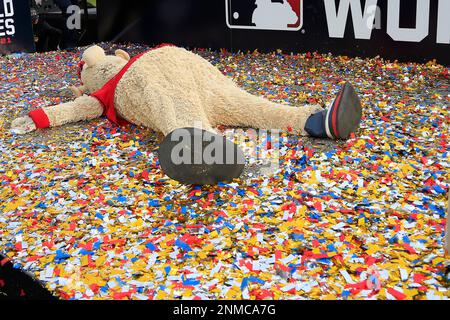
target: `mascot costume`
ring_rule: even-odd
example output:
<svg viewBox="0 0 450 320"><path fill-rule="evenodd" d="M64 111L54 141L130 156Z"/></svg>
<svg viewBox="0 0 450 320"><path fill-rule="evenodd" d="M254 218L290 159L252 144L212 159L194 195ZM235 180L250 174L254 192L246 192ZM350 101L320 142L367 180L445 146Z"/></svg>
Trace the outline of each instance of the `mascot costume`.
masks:
<svg viewBox="0 0 450 320"><path fill-rule="evenodd" d="M118 125L130 123L150 128L164 136L159 148L160 165L164 173L173 179L186 184L214 184L221 181L229 181L240 176L245 164L245 158L241 149L235 144L216 132L215 126L250 127L257 129L276 129L319 138L346 139L358 128L362 114L361 102L350 83L344 85L330 106L326 110L319 106L296 107L272 102L244 91L211 64L200 56L181 48L170 45L162 45L131 58L124 50L116 50L114 55L106 55L104 50L98 46L90 47L83 53L79 73L83 86L71 88L78 97L73 101L32 111L26 116L14 120L11 126L13 132L22 134L38 129L59 126L73 122L105 116L112 122Z"/></svg>

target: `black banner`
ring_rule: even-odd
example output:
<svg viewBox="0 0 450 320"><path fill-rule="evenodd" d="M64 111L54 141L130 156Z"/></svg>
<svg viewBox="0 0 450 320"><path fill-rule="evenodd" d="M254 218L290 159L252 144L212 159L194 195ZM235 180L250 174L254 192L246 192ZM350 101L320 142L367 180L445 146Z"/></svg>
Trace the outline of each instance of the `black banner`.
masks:
<svg viewBox="0 0 450 320"><path fill-rule="evenodd" d="M5 54L17 52L34 52L34 43L30 11L29 0L0 0L0 54Z"/></svg>
<svg viewBox="0 0 450 320"><path fill-rule="evenodd" d="M387 314L403 319L413 318L425 308L432 310L437 314L443 314L447 305L445 301L338 301L220 301L90 301L43 301L38 300L25 302L12 300L5 303L3 310L12 310L24 317L29 315L34 318L36 314L43 314L47 310L46 318L55 319L65 314L87 314L91 317L102 317L113 315L113 319L129 319L132 313L142 315L143 319L177 319L181 320L210 319L221 319L225 320L234 319L267 319L271 320L282 319L307 319L313 317L320 317L335 318L337 314L353 315L364 314L369 310L382 310L381 315Z"/></svg>
<svg viewBox="0 0 450 320"><path fill-rule="evenodd" d="M371 57L379 55L392 60L425 62L434 59L443 64L450 65L450 0L152 0L135 1L125 0L98 0L99 36L101 41L135 42L152 44L167 42L190 47L201 47L217 49L270 51L278 49L289 52L299 52L314 51L355 56Z"/></svg>

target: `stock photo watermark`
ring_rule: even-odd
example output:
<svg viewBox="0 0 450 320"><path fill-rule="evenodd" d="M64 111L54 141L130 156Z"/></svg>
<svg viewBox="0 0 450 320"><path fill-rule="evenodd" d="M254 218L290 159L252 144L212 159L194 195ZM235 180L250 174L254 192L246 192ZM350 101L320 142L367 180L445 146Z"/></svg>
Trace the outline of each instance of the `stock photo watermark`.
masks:
<svg viewBox="0 0 450 320"><path fill-rule="evenodd" d="M271 171L279 169L280 151L280 147L283 143L286 137L281 137L279 129L272 129L268 130L260 129L253 129L233 128L227 129L222 133L217 133L204 129L201 122L195 122L193 127L177 129L171 133L169 138L173 145L170 156L171 162L176 165L197 165L201 164L212 165L216 164L220 165L225 164L245 164L246 159L236 158L236 147L240 148L249 160L263 167L270 167Z"/></svg>
<svg viewBox="0 0 450 320"><path fill-rule="evenodd" d="M66 22L66 25L69 30L81 30L81 14L82 10L79 6L75 5L70 5L67 9L66 13L69 15Z"/></svg>
<svg viewBox="0 0 450 320"><path fill-rule="evenodd" d="M67 29L72 30L81 30L81 19L82 9L81 7L77 5L73 4L68 6L63 15L67 15L66 24ZM43 1L41 0L35 0L35 4L39 6L43 5ZM8 1L13 1L11 0L5 0Z"/></svg>

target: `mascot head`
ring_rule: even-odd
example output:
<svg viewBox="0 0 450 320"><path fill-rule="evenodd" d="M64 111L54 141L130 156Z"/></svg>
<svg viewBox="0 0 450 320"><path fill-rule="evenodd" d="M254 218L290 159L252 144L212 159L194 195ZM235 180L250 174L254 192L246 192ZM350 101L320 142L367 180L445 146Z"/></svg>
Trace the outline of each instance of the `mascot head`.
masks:
<svg viewBox="0 0 450 320"><path fill-rule="evenodd" d="M70 87L76 96L80 96L85 93L92 93L100 89L124 67L130 59L130 56L124 51L119 49L115 51L115 55L106 55L104 50L98 46L92 46L85 50L82 56L82 59L79 65L78 74L82 83L82 87Z"/></svg>

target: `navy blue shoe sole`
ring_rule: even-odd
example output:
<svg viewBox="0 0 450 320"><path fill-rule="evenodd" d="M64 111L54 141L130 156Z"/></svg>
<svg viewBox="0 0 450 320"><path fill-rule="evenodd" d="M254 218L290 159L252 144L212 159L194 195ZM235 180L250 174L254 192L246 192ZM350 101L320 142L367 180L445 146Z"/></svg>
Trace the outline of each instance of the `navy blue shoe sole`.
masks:
<svg viewBox="0 0 450 320"><path fill-rule="evenodd" d="M221 135L195 128L181 128L173 131L164 138L159 147L159 159L160 165L164 173L171 178L183 184L206 185L214 185L220 182L229 182L241 175L245 166L245 157L243 151L235 144ZM207 157L212 153L213 158ZM217 150L213 152L210 150Z"/></svg>
<svg viewBox="0 0 450 320"><path fill-rule="evenodd" d="M339 139L348 139L351 133L355 132L358 128L362 117L362 109L361 102L356 92L350 83L345 83L327 114L326 117L326 126L327 134L330 138Z"/></svg>

